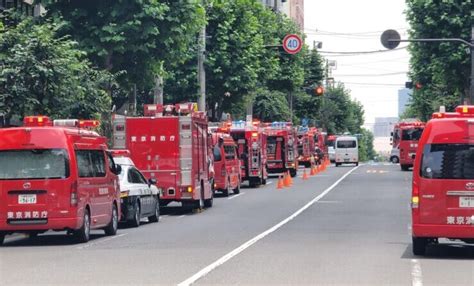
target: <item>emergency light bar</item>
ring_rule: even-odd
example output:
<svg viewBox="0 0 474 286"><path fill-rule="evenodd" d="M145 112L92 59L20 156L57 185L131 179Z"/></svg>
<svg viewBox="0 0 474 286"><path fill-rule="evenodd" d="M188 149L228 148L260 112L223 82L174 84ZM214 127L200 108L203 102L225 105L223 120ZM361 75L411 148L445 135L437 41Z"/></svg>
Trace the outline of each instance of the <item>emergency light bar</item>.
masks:
<svg viewBox="0 0 474 286"><path fill-rule="evenodd" d="M131 154L129 150L124 150L126 149L120 150L116 149L118 150L111 150L110 152L113 157L130 157Z"/></svg>
<svg viewBox="0 0 474 286"><path fill-rule="evenodd" d="M461 106L457 106L455 110L457 112L464 115L474 115L474 106L470 105L465 105Z"/></svg>
<svg viewBox="0 0 474 286"><path fill-rule="evenodd" d="M52 123L49 117L45 116L25 116L23 122L25 127L35 127L48 126L52 126Z"/></svg>
<svg viewBox="0 0 474 286"><path fill-rule="evenodd" d="M79 125L79 120L75 119L56 119L58 120L54 120L54 126L67 127L78 127Z"/></svg>
<svg viewBox="0 0 474 286"><path fill-rule="evenodd" d="M80 120L79 123L79 128L83 128L90 129L96 128L100 126L100 122L97 120Z"/></svg>

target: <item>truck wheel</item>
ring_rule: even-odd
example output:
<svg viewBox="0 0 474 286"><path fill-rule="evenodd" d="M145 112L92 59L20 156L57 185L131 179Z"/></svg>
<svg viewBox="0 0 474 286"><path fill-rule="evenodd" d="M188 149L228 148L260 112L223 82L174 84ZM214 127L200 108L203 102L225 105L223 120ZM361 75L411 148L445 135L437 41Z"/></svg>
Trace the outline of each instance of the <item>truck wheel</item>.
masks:
<svg viewBox="0 0 474 286"><path fill-rule="evenodd" d="M213 205L213 200L214 194L215 193L211 192L211 198L206 200L204 200L204 207L207 208L211 208Z"/></svg>
<svg viewBox="0 0 474 286"><path fill-rule="evenodd" d="M159 198L157 195L157 201L155 205L155 211L153 215L148 217L149 222L159 222L160 211L160 207Z"/></svg>
<svg viewBox="0 0 474 286"><path fill-rule="evenodd" d="M233 189L233 193L235 194L239 194L240 192L240 184L239 182L235 189Z"/></svg>
<svg viewBox="0 0 474 286"><path fill-rule="evenodd" d="M412 237L412 244L413 254L418 256L422 256L425 255L426 251L426 247L428 243L428 239L426 238L422 238Z"/></svg>
<svg viewBox="0 0 474 286"><path fill-rule="evenodd" d="M354 164L357 166L359 166L359 163L357 162Z"/></svg>
<svg viewBox="0 0 474 286"><path fill-rule="evenodd" d="M118 223L119 219L117 207L114 203L112 206L112 215L110 223L104 229L105 234L109 236L113 236L116 235L118 228Z"/></svg>
<svg viewBox="0 0 474 286"><path fill-rule="evenodd" d="M134 204L133 213L133 218L130 222L130 225L133 227L137 227L140 225L141 215L141 209L139 200L137 199Z"/></svg>
<svg viewBox="0 0 474 286"><path fill-rule="evenodd" d="M290 169L290 174L292 178L296 177L297 173L297 170L295 169Z"/></svg>
<svg viewBox="0 0 474 286"><path fill-rule="evenodd" d="M340 166L340 163L335 163L335 166L338 167Z"/></svg>
<svg viewBox="0 0 474 286"><path fill-rule="evenodd" d="M230 195L231 187L231 186L229 179L226 187L227 188L223 190L223 193L225 197L228 197Z"/></svg>
<svg viewBox="0 0 474 286"><path fill-rule="evenodd" d="M409 171L409 165L400 165L402 171Z"/></svg>
<svg viewBox="0 0 474 286"><path fill-rule="evenodd" d="M90 237L90 214L88 209L85 209L84 211L83 224L81 228L73 232L76 239L79 243L85 243L89 241Z"/></svg>
<svg viewBox="0 0 474 286"><path fill-rule="evenodd" d="M397 156L392 156L390 159L390 161L394 164L400 163L399 162L399 160Z"/></svg>

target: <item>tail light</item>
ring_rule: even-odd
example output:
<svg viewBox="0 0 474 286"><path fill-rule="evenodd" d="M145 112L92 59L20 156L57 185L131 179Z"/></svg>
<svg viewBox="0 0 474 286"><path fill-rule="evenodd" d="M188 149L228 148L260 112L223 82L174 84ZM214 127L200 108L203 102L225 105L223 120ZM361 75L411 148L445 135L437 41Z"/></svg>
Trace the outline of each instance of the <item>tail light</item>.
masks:
<svg viewBox="0 0 474 286"><path fill-rule="evenodd" d="M411 205L412 209L417 209L419 206L419 189L418 185L414 184L413 183L412 192Z"/></svg>
<svg viewBox="0 0 474 286"><path fill-rule="evenodd" d="M70 202L71 206L77 206L78 204L78 198L77 185L77 181L71 185L71 187Z"/></svg>

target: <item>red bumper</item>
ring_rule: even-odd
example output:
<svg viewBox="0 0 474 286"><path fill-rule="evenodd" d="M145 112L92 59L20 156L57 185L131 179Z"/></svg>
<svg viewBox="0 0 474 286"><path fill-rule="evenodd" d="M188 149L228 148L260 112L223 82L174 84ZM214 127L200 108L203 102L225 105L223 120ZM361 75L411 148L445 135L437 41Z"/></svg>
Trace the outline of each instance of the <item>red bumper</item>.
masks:
<svg viewBox="0 0 474 286"><path fill-rule="evenodd" d="M45 231L50 230L59 230L74 229L78 229L82 226L83 222L83 217L69 217L67 218L47 218L46 223L40 224L17 224L9 223L5 220L0 221L0 231L17 232L35 230Z"/></svg>
<svg viewBox="0 0 474 286"><path fill-rule="evenodd" d="M412 232L413 236L418 237L446 238L474 238L474 225L440 225L418 224L412 224Z"/></svg>

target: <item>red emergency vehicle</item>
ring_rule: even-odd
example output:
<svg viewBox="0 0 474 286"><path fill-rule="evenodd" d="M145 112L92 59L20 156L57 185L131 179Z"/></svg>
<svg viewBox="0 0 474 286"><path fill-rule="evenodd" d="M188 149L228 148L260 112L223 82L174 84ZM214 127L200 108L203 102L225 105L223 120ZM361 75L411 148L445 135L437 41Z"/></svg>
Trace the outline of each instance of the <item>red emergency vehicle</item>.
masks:
<svg viewBox="0 0 474 286"><path fill-rule="evenodd" d="M52 120L45 116L30 116L24 118L24 127L0 129L0 191L0 243L2 243L6 234L21 232L34 236L49 230L66 231L71 234L80 242L88 242L91 229L104 229L107 235L116 235L120 211L120 191L117 176L120 172L121 168L115 164L111 156L107 151L106 138L86 128L98 126L98 121L70 120Z"/></svg>
<svg viewBox="0 0 474 286"><path fill-rule="evenodd" d="M214 169L214 190L222 192L225 196L229 195L232 190L234 194L240 193L241 177L241 163L237 153L237 146L235 142L229 134L219 132L212 134L212 146Z"/></svg>
<svg viewBox="0 0 474 286"><path fill-rule="evenodd" d="M316 157L316 161L320 164L322 160L323 160L328 157L328 147L327 143L328 137L327 132L322 131L321 129L315 128L314 127L309 130L312 132L314 140Z"/></svg>
<svg viewBox="0 0 474 286"><path fill-rule="evenodd" d="M296 130L294 129L291 122L273 122L266 127L265 129L267 144L267 168L269 173L280 173L289 171L292 177L297 176L298 164L298 146Z"/></svg>
<svg viewBox="0 0 474 286"><path fill-rule="evenodd" d="M314 132L307 127L298 127L298 163L306 167L310 167L312 163L312 160L316 160L315 153L316 149L315 140L315 136Z"/></svg>
<svg viewBox="0 0 474 286"><path fill-rule="evenodd" d="M396 124L392 133L392 146L399 150L399 160L400 166L402 171L408 171L413 165L414 158L418 146L418 142L423 132L425 125L425 123L418 121L414 121L410 122L401 122Z"/></svg>
<svg viewBox="0 0 474 286"><path fill-rule="evenodd" d="M337 136L335 135L329 135L328 137L327 135L326 145L328 157L331 163L334 163L335 161L335 142L337 138Z"/></svg>
<svg viewBox="0 0 474 286"><path fill-rule="evenodd" d="M268 176L266 167L267 161L267 150L266 146L267 142L266 137L261 127L259 122L233 121L229 127L229 132L236 143L238 155L241 161L241 181L249 181L249 186L254 187L259 186L266 183Z"/></svg>
<svg viewBox="0 0 474 286"><path fill-rule="evenodd" d="M413 171L411 207L412 207L412 221L413 251L414 255L424 255L427 244L437 244L439 238L457 239L470 243L474 243L474 106L458 106L455 112L447 113L443 112L433 114L432 118L427 124L419 143L419 147L417 151Z"/></svg>
<svg viewBox="0 0 474 286"><path fill-rule="evenodd" d="M136 166L144 175L148 179L157 179L157 187L162 189L163 192L159 203L164 207L173 201L181 202L183 207L191 207L195 208L212 207L213 201L213 194L209 180L209 169L210 165L208 143L208 121L205 113L196 111L194 103L184 103L173 105L145 105L144 117L129 117L114 115L113 122L114 137L113 148L120 149L128 149Z"/></svg>

